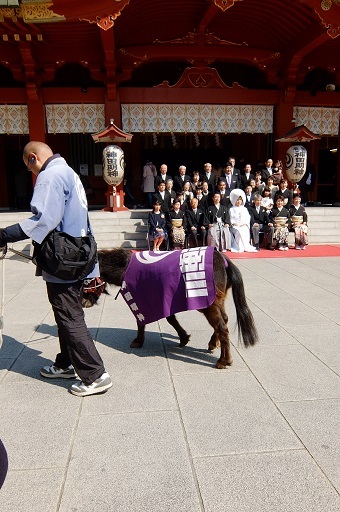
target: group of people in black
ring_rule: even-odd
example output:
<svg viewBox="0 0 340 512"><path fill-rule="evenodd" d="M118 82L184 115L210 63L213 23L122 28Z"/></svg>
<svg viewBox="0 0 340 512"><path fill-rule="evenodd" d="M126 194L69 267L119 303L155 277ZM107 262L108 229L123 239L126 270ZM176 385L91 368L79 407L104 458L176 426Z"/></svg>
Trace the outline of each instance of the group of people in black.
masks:
<svg viewBox="0 0 340 512"><path fill-rule="evenodd" d="M167 171L167 167L164 163L160 169L160 174L155 177L155 192L153 196L153 210L149 215L148 238L153 241L153 249L158 252L164 240L170 249L180 249L186 246L212 245L221 251L231 250L232 252L255 251L260 250L260 234L264 233L264 244L269 249L288 250L288 230L295 230L295 249L304 249L307 244L307 216L301 202L297 187L293 190L288 188L288 182L283 176L282 162L277 162L274 168L272 158L267 159L264 166L253 171L250 164L246 163L242 170L235 168L235 159L231 157L217 176L213 171L211 163L206 163L202 172L194 171L191 176L187 173L186 166L180 165L177 176L171 177ZM252 239L252 244L247 243Z"/></svg>

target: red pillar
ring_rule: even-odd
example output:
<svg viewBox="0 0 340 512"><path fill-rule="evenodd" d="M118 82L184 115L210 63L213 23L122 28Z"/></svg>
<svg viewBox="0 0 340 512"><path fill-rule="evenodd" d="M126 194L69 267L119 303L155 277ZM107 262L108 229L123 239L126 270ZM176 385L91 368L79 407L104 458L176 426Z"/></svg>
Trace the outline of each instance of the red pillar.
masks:
<svg viewBox="0 0 340 512"><path fill-rule="evenodd" d="M30 140L37 141L46 142L46 133L45 128L46 124L44 103L43 102L40 93L38 99L34 100L27 99L28 119L29 128ZM32 172L32 179L34 184L36 180L36 176Z"/></svg>
<svg viewBox="0 0 340 512"><path fill-rule="evenodd" d="M293 101L284 101L282 98L275 109L274 128L274 140L283 136L295 127L295 123L292 122L293 118ZM275 159L281 160L285 169L286 150L291 146L291 143L276 142L274 147Z"/></svg>

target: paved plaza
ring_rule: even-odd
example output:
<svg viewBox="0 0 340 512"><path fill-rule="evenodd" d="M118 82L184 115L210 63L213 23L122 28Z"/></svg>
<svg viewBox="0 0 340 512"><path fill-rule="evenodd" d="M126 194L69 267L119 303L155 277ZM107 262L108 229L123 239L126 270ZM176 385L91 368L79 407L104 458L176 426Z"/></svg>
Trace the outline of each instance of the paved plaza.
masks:
<svg viewBox="0 0 340 512"><path fill-rule="evenodd" d="M42 279L34 276L35 267L28 261L8 253L5 263L5 298L3 344L0 354L0 435L9 453L9 473L0 494L0 512L335 512L340 512L340 257L253 259L234 260L243 273L247 297L258 327L260 338L259 344L246 350L238 345L235 329L235 311L231 295L227 300L233 346L234 365L226 370L214 369L218 354L206 352L211 330L202 314L191 312L178 315L183 325L192 335L190 345L180 350L174 330L164 320L149 325L144 349L132 350L129 346L135 332L134 318L115 288L94 307L85 311L87 321L114 385L106 394L83 398L68 394L69 381L48 381L39 376L39 369L53 359L57 350L56 329Z"/></svg>

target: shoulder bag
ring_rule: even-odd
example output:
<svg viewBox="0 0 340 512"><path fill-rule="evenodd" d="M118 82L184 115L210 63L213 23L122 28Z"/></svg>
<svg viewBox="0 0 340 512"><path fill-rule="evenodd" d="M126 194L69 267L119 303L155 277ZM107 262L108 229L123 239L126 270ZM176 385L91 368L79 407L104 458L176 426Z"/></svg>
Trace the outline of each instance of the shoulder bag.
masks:
<svg viewBox="0 0 340 512"><path fill-rule="evenodd" d="M88 227L88 231L86 235L81 237L74 237L64 232L55 229L47 235L41 244L34 243L34 250L32 260L35 265L50 274L60 279L67 280L81 280L86 278L93 270L97 261L97 244L90 230L89 219L87 219Z"/></svg>

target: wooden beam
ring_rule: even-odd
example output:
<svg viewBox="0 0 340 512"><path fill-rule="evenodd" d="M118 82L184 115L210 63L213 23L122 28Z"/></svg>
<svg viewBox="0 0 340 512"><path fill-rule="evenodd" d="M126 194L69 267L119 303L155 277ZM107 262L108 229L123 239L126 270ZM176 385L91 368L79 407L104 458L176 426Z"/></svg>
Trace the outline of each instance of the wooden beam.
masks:
<svg viewBox="0 0 340 512"><path fill-rule="evenodd" d="M19 43L19 47L22 59L22 63L25 70L26 84L27 95L30 100L37 100L38 98L37 85L36 68L31 49L31 43Z"/></svg>
<svg viewBox="0 0 340 512"><path fill-rule="evenodd" d="M219 8L213 3L211 3L211 4L207 9L204 14L198 25L199 32L203 32L207 30L207 28L209 25L213 20L218 13L219 12Z"/></svg>
<svg viewBox="0 0 340 512"><path fill-rule="evenodd" d="M259 61L266 61L273 57L273 51L260 48L252 48L245 46L237 46L224 44L208 45L168 44L154 44L152 45L131 46L120 49L117 53L117 59L124 69L130 62L136 62L135 66L143 62L171 60L187 60L190 62L194 60L213 62L218 59L226 61L231 60L251 63L255 65Z"/></svg>
<svg viewBox="0 0 340 512"><path fill-rule="evenodd" d="M106 31L100 29L100 34L105 58L104 62L106 74L106 78L107 96L109 101L115 101L117 93L116 88L116 72L115 49L115 44L114 39L113 28Z"/></svg>

